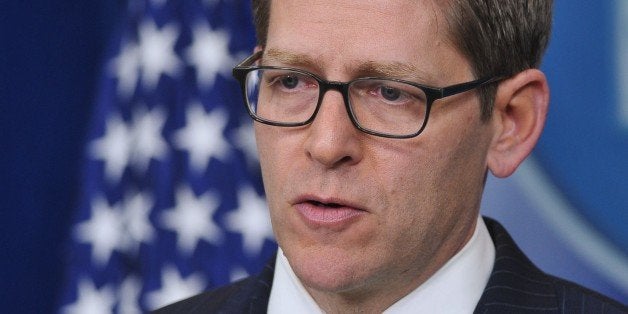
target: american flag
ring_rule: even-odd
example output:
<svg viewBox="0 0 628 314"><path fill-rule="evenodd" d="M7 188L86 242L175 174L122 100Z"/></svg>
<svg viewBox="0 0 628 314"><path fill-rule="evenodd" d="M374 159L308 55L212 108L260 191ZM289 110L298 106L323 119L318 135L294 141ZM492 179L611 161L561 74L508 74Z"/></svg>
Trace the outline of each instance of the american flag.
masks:
<svg viewBox="0 0 628 314"><path fill-rule="evenodd" d="M142 313L213 287L225 284L259 270L276 249L262 190L250 118L246 115L238 85L231 77L231 68L253 50L254 38L249 0L142 0L130 2L109 48L93 110L93 118L85 147L81 193L69 244L65 281L60 296L59 313Z"/></svg>

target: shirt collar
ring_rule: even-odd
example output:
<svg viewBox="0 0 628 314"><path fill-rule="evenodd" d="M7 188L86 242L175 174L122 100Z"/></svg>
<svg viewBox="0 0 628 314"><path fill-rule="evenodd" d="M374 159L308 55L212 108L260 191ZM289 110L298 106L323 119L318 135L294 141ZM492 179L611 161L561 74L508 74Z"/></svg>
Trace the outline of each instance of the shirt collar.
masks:
<svg viewBox="0 0 628 314"><path fill-rule="evenodd" d="M426 312L435 313L472 313L478 302L488 281L493 267L495 256L495 248L489 233L482 218L478 216L478 221L473 235L464 247L423 284L388 308L384 313L391 314ZM323 313L316 303L295 275L281 249L278 250L276 265L269 303L268 313L272 314L283 313Z"/></svg>

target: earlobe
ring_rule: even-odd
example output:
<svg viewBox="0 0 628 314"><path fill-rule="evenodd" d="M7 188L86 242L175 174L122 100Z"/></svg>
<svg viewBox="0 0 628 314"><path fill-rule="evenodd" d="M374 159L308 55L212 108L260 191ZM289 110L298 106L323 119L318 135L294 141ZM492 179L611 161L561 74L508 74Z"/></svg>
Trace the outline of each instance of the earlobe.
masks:
<svg viewBox="0 0 628 314"><path fill-rule="evenodd" d="M522 162L531 152L540 137L546 118L549 102L549 89L545 75L537 69L530 69L519 73L501 83L497 90L491 124L493 125L494 135L487 157L488 167L495 177L506 177L512 174Z"/></svg>

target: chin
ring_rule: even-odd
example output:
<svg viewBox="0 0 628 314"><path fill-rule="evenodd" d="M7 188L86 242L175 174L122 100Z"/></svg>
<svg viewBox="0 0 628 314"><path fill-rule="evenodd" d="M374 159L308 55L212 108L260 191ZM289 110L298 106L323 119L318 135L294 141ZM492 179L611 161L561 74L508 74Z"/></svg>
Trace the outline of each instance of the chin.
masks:
<svg viewBox="0 0 628 314"><path fill-rule="evenodd" d="M332 250L326 254L316 250L309 252L305 252L301 250L298 255L288 259L296 275L307 289L314 289L321 292L327 292L338 293L352 291L358 289L365 282L369 272L365 269L364 264L360 265L357 261L360 260L356 255L346 251L336 255Z"/></svg>

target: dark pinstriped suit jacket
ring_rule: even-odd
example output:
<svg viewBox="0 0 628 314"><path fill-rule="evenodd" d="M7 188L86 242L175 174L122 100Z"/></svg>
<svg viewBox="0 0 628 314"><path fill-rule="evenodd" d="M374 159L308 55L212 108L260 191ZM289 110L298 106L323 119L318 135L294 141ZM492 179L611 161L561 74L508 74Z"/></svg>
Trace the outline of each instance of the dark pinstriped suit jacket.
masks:
<svg viewBox="0 0 628 314"><path fill-rule="evenodd" d="M546 274L534 266L520 250L502 226L494 220L484 218L496 248L496 260L488 283L474 313L628 313L628 307L595 292L572 283ZM207 313L266 313L274 272L274 258L258 276L248 278L225 287L198 295L155 311L160 314Z"/></svg>

